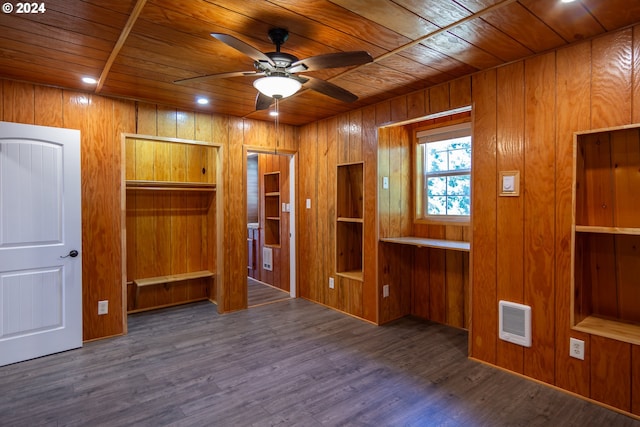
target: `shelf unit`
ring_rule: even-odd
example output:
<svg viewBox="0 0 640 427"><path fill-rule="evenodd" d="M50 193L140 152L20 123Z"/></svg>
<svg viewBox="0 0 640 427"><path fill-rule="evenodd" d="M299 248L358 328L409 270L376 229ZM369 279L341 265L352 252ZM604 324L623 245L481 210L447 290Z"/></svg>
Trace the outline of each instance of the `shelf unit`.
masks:
<svg viewBox="0 0 640 427"><path fill-rule="evenodd" d="M125 157L127 286L127 311L135 312L200 300L215 299L216 236L216 197L217 147L200 142L134 135L126 135L124 139Z"/></svg>
<svg viewBox="0 0 640 427"><path fill-rule="evenodd" d="M263 175L263 202L264 210L264 244L268 246L276 246L280 245L280 172L268 172Z"/></svg>
<svg viewBox="0 0 640 427"><path fill-rule="evenodd" d="M212 183L192 182L159 181L147 180L127 180L125 182L127 190L175 191L216 191L216 184Z"/></svg>
<svg viewBox="0 0 640 427"><path fill-rule="evenodd" d="M336 234L336 275L362 281L363 277L363 230L364 220L363 213L364 209L363 178L363 162L337 165Z"/></svg>
<svg viewBox="0 0 640 427"><path fill-rule="evenodd" d="M640 345L640 232L640 199L636 196L640 183L640 127L624 127L580 134L576 134L574 150L574 216L572 256L573 268L572 287L572 327L577 330Z"/></svg>

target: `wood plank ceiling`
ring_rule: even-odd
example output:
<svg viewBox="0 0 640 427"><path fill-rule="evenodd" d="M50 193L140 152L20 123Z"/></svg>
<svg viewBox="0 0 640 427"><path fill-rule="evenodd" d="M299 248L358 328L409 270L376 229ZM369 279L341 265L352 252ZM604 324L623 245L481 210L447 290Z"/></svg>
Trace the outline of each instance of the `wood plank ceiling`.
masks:
<svg viewBox="0 0 640 427"><path fill-rule="evenodd" d="M307 74L331 82L356 94L360 98L354 103L345 103L306 88L280 103L280 123L300 125L441 83L468 74L569 44L576 41L640 22L640 0L577 0L571 4L556 0L192 0L46 0L44 13L21 14L14 12L0 14L0 77L173 106L181 108L269 121L267 111L255 111L256 89L251 85L255 77L237 77L176 84L175 80L216 73L254 70L251 59L210 36L212 32L229 34L266 53L275 50L267 35L269 28L280 27L288 29L291 34L281 50L301 58L342 51L363 50L371 54L375 61L361 66L314 71ZM83 75L99 78L98 84L92 87L81 82ZM195 103L196 96L207 96L211 102L204 107Z"/></svg>

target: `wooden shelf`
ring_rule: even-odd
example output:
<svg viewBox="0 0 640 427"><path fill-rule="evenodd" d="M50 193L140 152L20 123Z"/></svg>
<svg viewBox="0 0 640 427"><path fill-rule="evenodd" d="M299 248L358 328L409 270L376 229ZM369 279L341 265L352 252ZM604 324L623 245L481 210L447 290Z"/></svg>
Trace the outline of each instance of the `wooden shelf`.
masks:
<svg viewBox="0 0 640 427"><path fill-rule="evenodd" d="M355 271L350 271L336 272L336 275L350 279L361 281L363 281L363 272L360 270L353 270Z"/></svg>
<svg viewBox="0 0 640 427"><path fill-rule="evenodd" d="M265 193L265 197L278 197L280 196L280 192L268 192L270 193Z"/></svg>
<svg viewBox="0 0 640 427"><path fill-rule="evenodd" d="M634 235L640 235L640 228L618 227L591 226L575 225L575 231L585 233L608 234Z"/></svg>
<svg viewBox="0 0 640 427"><path fill-rule="evenodd" d="M164 284L187 280L191 280L200 278L204 278L213 277L213 272L206 270L194 272L187 273L177 274L147 278L138 279L134 279L133 282L136 286L140 287L151 286L160 284Z"/></svg>
<svg viewBox="0 0 640 427"><path fill-rule="evenodd" d="M383 242L416 246L421 247L426 247L468 252L470 251L470 242L438 239L433 239L409 236L406 237L401 237L381 238L380 241Z"/></svg>
<svg viewBox="0 0 640 427"><path fill-rule="evenodd" d="M363 223L363 218L359 218L343 217L338 217L337 220L339 222L361 223Z"/></svg>
<svg viewBox="0 0 640 427"><path fill-rule="evenodd" d="M589 316L574 326L573 329L580 331L613 339L637 345L640 345L640 325L612 320L594 316Z"/></svg>
<svg viewBox="0 0 640 427"><path fill-rule="evenodd" d="M280 221L280 217L266 217L267 220Z"/></svg>
<svg viewBox="0 0 640 427"><path fill-rule="evenodd" d="M216 191L216 184L207 183L191 182L160 181L139 180L126 180L126 188L129 190L165 190L198 191Z"/></svg>
<svg viewBox="0 0 640 427"><path fill-rule="evenodd" d="M364 257L363 253L364 241L364 162L354 162L356 163L338 164L336 174L336 249L336 274L344 277L361 281L363 280L363 272Z"/></svg>

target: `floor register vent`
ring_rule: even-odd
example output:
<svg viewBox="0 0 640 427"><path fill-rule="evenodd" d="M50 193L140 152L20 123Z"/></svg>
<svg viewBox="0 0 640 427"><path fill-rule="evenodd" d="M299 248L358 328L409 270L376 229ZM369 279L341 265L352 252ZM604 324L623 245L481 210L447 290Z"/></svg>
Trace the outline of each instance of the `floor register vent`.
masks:
<svg viewBox="0 0 640 427"><path fill-rule="evenodd" d="M531 307L516 303L500 300L499 303L499 338L506 341L526 347L531 347Z"/></svg>

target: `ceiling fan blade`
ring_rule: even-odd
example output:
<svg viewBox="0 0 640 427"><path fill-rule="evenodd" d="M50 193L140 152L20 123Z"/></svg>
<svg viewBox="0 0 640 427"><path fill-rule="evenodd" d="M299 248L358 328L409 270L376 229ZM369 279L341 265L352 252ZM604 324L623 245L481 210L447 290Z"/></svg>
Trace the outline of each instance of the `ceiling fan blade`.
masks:
<svg viewBox="0 0 640 427"><path fill-rule="evenodd" d="M353 51L349 52L342 52L320 55L311 57L295 62L290 67L286 68L288 72L293 73L312 71L323 69L344 67L348 66L365 64L373 61L373 59L369 53L364 51Z"/></svg>
<svg viewBox="0 0 640 427"><path fill-rule="evenodd" d="M210 33L211 36L244 54L256 61L270 64L275 67L275 63L266 55L252 46L230 35L226 34L214 33Z"/></svg>
<svg viewBox="0 0 640 427"><path fill-rule="evenodd" d="M246 77L261 76L265 74L263 72L249 71L243 72L233 72L213 74L206 75L176 80L172 83L182 84L180 83L188 83L197 82L208 79L224 78L237 77Z"/></svg>
<svg viewBox="0 0 640 427"><path fill-rule="evenodd" d="M308 79L308 81L305 86L316 91L344 102L355 102L358 98L356 95L332 83L319 79L308 76L304 76Z"/></svg>
<svg viewBox="0 0 640 427"><path fill-rule="evenodd" d="M261 93L262 92L258 92L258 94L256 98L256 111L268 109L272 103L273 103L274 99Z"/></svg>

